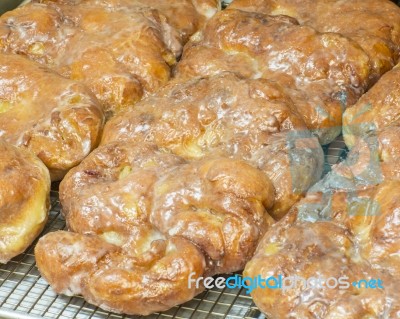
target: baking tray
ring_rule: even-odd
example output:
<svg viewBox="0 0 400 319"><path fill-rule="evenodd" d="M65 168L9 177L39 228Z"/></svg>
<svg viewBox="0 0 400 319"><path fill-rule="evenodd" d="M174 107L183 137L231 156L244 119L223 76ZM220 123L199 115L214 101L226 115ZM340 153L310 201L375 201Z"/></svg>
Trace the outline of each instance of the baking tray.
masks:
<svg viewBox="0 0 400 319"><path fill-rule="evenodd" d="M182 318L209 319L219 318L242 319L265 318L255 306L250 296L242 289L226 289L220 290L216 288L207 290L185 304L175 307L166 312L155 314L147 317L129 316L114 314L104 311L99 308L86 303L82 297L69 297L57 295L40 275L35 263L34 252L35 241L27 251L4 265L0 265L0 318L14 318L23 319L28 318L73 319L144 318L148 319L165 318L184 319ZM65 221L61 213L61 208L58 195L58 185L53 183L51 194L51 207L49 220L41 236L49 232L66 229ZM345 158L347 151L343 139L339 138L328 146L324 147L325 159L325 174L330 171L331 166Z"/></svg>

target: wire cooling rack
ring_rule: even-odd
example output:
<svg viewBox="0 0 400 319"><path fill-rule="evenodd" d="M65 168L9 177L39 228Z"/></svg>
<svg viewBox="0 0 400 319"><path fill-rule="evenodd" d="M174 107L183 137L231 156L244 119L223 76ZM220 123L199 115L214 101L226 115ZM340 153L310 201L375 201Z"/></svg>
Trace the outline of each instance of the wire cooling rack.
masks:
<svg viewBox="0 0 400 319"><path fill-rule="evenodd" d="M68 297L55 294L37 270L33 253L35 242L28 250L5 265L0 266L0 318L69 318L73 319L106 318L139 318L134 316L126 316L109 313L87 303L80 297ZM260 314L253 305L250 296L246 295L245 291L240 289L224 290L213 289L204 292L186 304L173 308L166 312L152 315L145 318L233 318L257 318ZM42 234L65 228L65 220L60 212L61 208L58 199L58 193L55 189L51 195L51 210L49 220Z"/></svg>
<svg viewBox="0 0 400 319"><path fill-rule="evenodd" d="M94 319L139 318L134 316L127 316L109 313L87 303L80 297L68 297L55 294L51 288L41 276L36 266L33 252L36 240L28 250L5 265L0 265L0 318L24 319L29 318L70 319ZM165 312L141 318L152 319L164 318L185 319L189 318L200 319L216 319L220 318L239 319L265 318L252 302L251 296L247 295L244 289L226 289L220 290L216 288L204 292L185 304L175 307ZM66 228L64 219L61 213L61 209L58 197L58 185L54 185L51 194L51 208L49 220L42 234ZM344 158L347 153L343 140L339 138L327 147L324 147L325 157L325 173L330 172L330 167Z"/></svg>
<svg viewBox="0 0 400 319"><path fill-rule="evenodd" d="M257 308L252 301L251 297L247 295L244 289L226 289L220 290L216 288L207 290L185 304L173 308L166 312L154 314L147 317L127 316L110 313L85 302L82 297L69 297L57 295L40 275L36 266L33 252L37 241L36 240L28 250L5 265L0 265L0 318L21 319L38 319L42 318L57 319L119 319L138 318L155 319L162 318L185 319L191 318L198 319L216 319L220 318L237 319L264 319L265 317ZM51 208L48 222L41 236L49 232L66 229L65 221L61 213L58 192L58 185L53 185L51 193ZM324 174L328 173L333 165L344 159L347 154L347 150L342 139L338 139L329 145L324 147L325 159ZM225 7L232 0L224 0L221 5Z"/></svg>

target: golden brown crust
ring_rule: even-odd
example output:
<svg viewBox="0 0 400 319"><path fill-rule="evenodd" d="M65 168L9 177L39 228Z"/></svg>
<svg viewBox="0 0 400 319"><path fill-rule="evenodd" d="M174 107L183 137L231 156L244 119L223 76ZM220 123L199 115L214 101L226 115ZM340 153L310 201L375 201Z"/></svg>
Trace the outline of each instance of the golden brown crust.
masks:
<svg viewBox="0 0 400 319"><path fill-rule="evenodd" d="M160 151L155 146L141 143L139 147L128 141L111 143L100 147L91 154L77 167L71 170L60 185L60 198L68 226L72 231L85 234L96 234L134 254L139 254L148 249L148 233L155 239L165 236L179 236L189 239L199 247L209 258L208 272L213 274L240 270L251 255L265 229L274 221L265 212L265 207L272 207L275 195L275 191L269 179L260 171L241 161L221 158L203 160L187 163L177 156ZM148 222L155 226L158 232L149 228Z"/></svg>
<svg viewBox="0 0 400 319"><path fill-rule="evenodd" d="M296 18L302 24L309 25L321 32L330 32L339 33L356 41L363 49L368 54L373 71L371 74L371 83L379 79L379 77L389 70L397 63L400 53L400 10L396 4L388 0L360 0L350 1L328 0L236 0L228 7L253 12L260 12L272 15L285 15Z"/></svg>
<svg viewBox="0 0 400 319"><path fill-rule="evenodd" d="M355 105L345 111L343 118L343 133L346 144L351 149L358 141L361 138L373 131L380 131L389 126L398 126L400 123L399 119L400 91L400 66L396 66L395 68L387 73L365 94L361 98Z"/></svg>
<svg viewBox="0 0 400 319"><path fill-rule="evenodd" d="M154 186L154 193L153 206L150 215L150 220L153 225L162 232L171 236L180 236L188 239L197 245L210 259L208 274L229 273L243 269L246 262L251 258L258 243L267 228L273 223L273 219L265 212L265 208L272 205L275 195L274 188L268 177L258 170L243 162L230 159L217 158L213 159L196 161L165 174Z"/></svg>
<svg viewBox="0 0 400 319"><path fill-rule="evenodd" d="M357 142L351 150L347 157L347 161L337 166L335 171L339 175L350 181L351 185L355 184L370 185L378 184L387 179L400 179L400 147L399 142L400 130L400 126L389 126L378 131L372 131L357 139Z"/></svg>
<svg viewBox="0 0 400 319"><path fill-rule="evenodd" d="M128 250L139 253L142 249L141 244L146 245L146 238L143 234L151 230L146 226L153 203L153 185L166 171L186 162L177 156L160 151L154 146L142 143L136 146L127 142L115 142L100 147L92 152L80 165L70 171L60 184L60 200L62 204L68 227L72 232L97 235L107 238L114 238L114 243L124 246Z"/></svg>
<svg viewBox="0 0 400 319"><path fill-rule="evenodd" d="M276 81L283 87L285 92L293 101L296 108L309 128L315 131L323 144L330 142L339 134L340 130L342 113L345 107L356 102L369 84L370 68L368 55L353 40L335 33L321 33L308 26L299 26L295 19L285 16L268 16L264 14L234 10L224 10L209 20L203 31L196 34L185 48L183 57L176 69L176 77L183 78L211 75L226 71L231 71L248 78L265 78Z"/></svg>
<svg viewBox="0 0 400 319"><path fill-rule="evenodd" d="M307 130L306 126L294 108L292 101L285 95L282 88L273 82L262 79L252 80L243 79L232 73L225 72L220 75L202 78L196 78L187 82L173 81L164 87L155 94L138 104L136 108L120 114L109 121L105 127L102 139L102 144L125 139L129 139L136 143L144 140L154 142L160 147L171 149L175 153L187 159L195 159L216 152L232 154L249 160L255 152L274 141L274 134L284 133L293 130Z"/></svg>
<svg viewBox="0 0 400 319"><path fill-rule="evenodd" d="M398 289L400 270L400 261L399 257L400 243L399 237L400 187L399 143L400 127L388 127L383 130L360 138L349 154L345 161L333 167L332 171L326 177L311 188L305 198L298 203L283 219L266 233L258 248L254 258L247 264L244 274L249 277L260 275L266 277L273 275L293 276L297 275L307 279L317 274L326 278L333 277L347 276L350 287L343 289L307 289L300 287L283 292L279 290L258 289L251 293L257 305L264 313L274 318L349 318L382 317L395 318L400 310L400 298ZM351 284L362 279L382 279L384 289L358 288Z"/></svg>
<svg viewBox="0 0 400 319"><path fill-rule="evenodd" d="M89 5L101 6L111 8L121 8L128 9L137 6L153 8L161 13L167 18L167 22L179 32L181 40L185 43L189 37L202 27L206 20L215 14L220 8L220 1L216 0L176 0L172 2L168 0L34 0L35 2L44 3L54 3L78 6Z"/></svg>
<svg viewBox="0 0 400 319"><path fill-rule="evenodd" d="M244 276L255 277L259 275L263 278L282 275L284 277L296 275L305 279L323 277L325 280L332 277L337 279L341 277L350 285L345 288L328 288L326 283L322 288L305 287L298 282L296 288L290 288L285 291L279 289L257 288L252 293L253 300L262 312L272 318L321 318L332 319L336 318L357 319L369 317L378 318L384 314L389 318L395 318L400 308L397 286L398 282L398 272L392 276L385 271L374 267L377 260L367 259L359 255L358 249L360 245L349 231L344 227L333 222L319 221L312 223L300 220L288 225L283 221L268 232L259 246L254 258L245 267ZM374 289L354 286L352 282L361 280L382 279L384 289ZM364 227L361 232L369 227L371 220L364 219L362 223ZM373 223L374 227L381 227L377 223ZM372 246L378 244L371 239ZM392 264L399 263L392 258ZM384 255L389 256L390 249Z"/></svg>
<svg viewBox="0 0 400 319"><path fill-rule="evenodd" d="M129 141L108 143L95 150L78 166L70 171L60 185L60 199L69 229L77 233L59 232L47 235L40 240L36 248L37 264L40 271L57 292L67 294L82 294L86 300L107 310L132 314L145 314L168 309L173 306L189 300L200 291L194 284L188 288L189 274L195 279L203 275L209 275L241 270L252 255L263 233L274 222L265 209L272 206L275 194L272 183L263 172L239 160L215 157L191 162L186 162L177 156L160 150L152 144L140 143L138 147Z"/></svg>
<svg viewBox="0 0 400 319"><path fill-rule="evenodd" d="M398 219L399 201L396 193L400 186L399 181L388 181L378 186L372 186L367 189L339 190L328 193L311 193L303 200L278 224L265 235L257 250L254 258L246 266L244 276L292 276L296 275L306 279L318 276L325 278L346 276L350 287L332 289L325 287L321 289L304 288L300 283L295 289L283 290L256 289L252 294L254 301L263 312L274 318L287 318L291 317L302 318L364 318L368 316L379 318L383 314L389 318L395 318L400 308L398 286L400 273L398 252L400 248L398 239L399 225L394 221ZM382 280L383 289L374 289L363 287L355 287L352 282L362 280L378 279Z"/></svg>
<svg viewBox="0 0 400 319"><path fill-rule="evenodd" d="M167 240L160 240L153 242L149 251L138 258L128 254L119 247L105 242L97 236L89 236L63 231L59 231L48 234L40 239L35 249L35 253L37 264L44 278L51 283L56 292L69 295L80 294L88 301L99 306L104 309L119 313L148 315L153 312L162 311L191 299L202 290L202 286L197 290L194 284L189 290L188 281L190 273L195 280L203 274L205 265L204 257L194 245L182 238L174 237Z"/></svg>
<svg viewBox="0 0 400 319"><path fill-rule="evenodd" d="M86 87L79 83L64 78L39 64L17 55L0 54L0 136L10 143L33 151L45 164L49 168L53 180L60 180L70 168L76 166L98 144L103 124L103 115L100 107L96 99Z"/></svg>
<svg viewBox="0 0 400 319"><path fill-rule="evenodd" d="M273 206L269 211L275 219L279 219L286 215L290 208L302 198L311 185L320 179L322 173L323 157L322 151L317 139L310 136L308 132L304 131L294 131L287 134L278 135L274 136L273 143L264 147L255 154L251 163L263 171L271 180L276 190L275 202Z"/></svg>
<svg viewBox="0 0 400 319"><path fill-rule="evenodd" d="M396 253L400 248L399 238L398 234L399 230L399 225L396 221L399 216L399 211L400 201L397 194L400 184L399 180L392 180L388 177L385 181L378 185L354 185L353 188L344 189L330 190L329 194L326 192L311 192L301 201L296 206L293 210L298 220L303 220L307 218L306 210L310 211L308 217L315 218L318 212L329 206L330 210L325 209L324 214L321 218L328 220L344 228L350 235L356 246L355 248L360 256L371 264L373 268L389 273L395 277L400 274L399 257Z"/></svg>
<svg viewBox="0 0 400 319"><path fill-rule="evenodd" d="M0 51L24 55L47 66L72 79L81 81L91 89L101 103L107 115L110 116L121 109L130 107L144 96L154 91L167 82L170 77L170 66L174 65L186 38L200 26L204 17L190 1L182 1L183 6L179 7L179 13L193 17L193 24L183 26L180 19L170 20L175 22L170 24L163 12L168 16L174 14L175 4L165 3L159 11L150 7L151 3L142 1L111 0L107 1L89 0L62 0L58 1L35 1L5 14L0 19ZM217 11L216 3L201 1L199 11L207 9Z"/></svg>
<svg viewBox="0 0 400 319"><path fill-rule="evenodd" d="M39 159L30 152L25 150L16 148L0 139L0 263L4 263L8 261L25 250L42 230L47 220L49 205L50 181L49 173L47 169Z"/></svg>
<svg viewBox="0 0 400 319"><path fill-rule="evenodd" d="M144 140L155 144L187 159L198 159L211 154L243 159L255 166L261 168L273 182L277 193L276 201L270 212L276 218L282 217L288 210L320 176L322 165L322 152L317 140L307 135L305 124L295 110L292 102L284 93L282 88L275 83L264 79L245 80L231 73L222 73L215 76L194 79L183 83L178 80L171 82L154 95L139 103L135 109L124 112L110 120L105 127L102 144L106 144L112 141L129 140L135 144L140 144Z"/></svg>
<svg viewBox="0 0 400 319"><path fill-rule="evenodd" d="M264 210L275 209L283 214L297 200L318 174L321 154L317 140L307 135L305 126L293 108L292 102L283 93L279 86L264 79L242 80L231 72L208 78L198 78L185 83L171 82L156 94L141 102L132 110L123 112L110 120L104 135L103 144L91 154L77 167L71 170L60 185L60 198L69 229L77 233L95 235L110 243L120 247L121 253L111 255L107 260L109 271L99 271L89 292L82 292L87 300L106 309L141 314L145 310L128 307L124 301L132 299L131 287L141 279L126 272L112 271L123 262L125 255L134 257L137 262L144 262L153 256L152 249L161 249L157 243L169 238L184 238L195 245L205 257L205 269L198 275L209 275L240 270L251 257L262 235L274 221ZM120 292L122 287L128 287L119 299L106 291L111 286ZM145 313L160 310L158 305L150 304ZM57 277L46 276L47 280L58 286ZM245 159L254 166L263 168L265 173L236 158ZM300 187L291 181L292 175L297 179L301 175ZM46 262L41 262L38 267L46 275ZM168 305L183 301L171 296ZM274 204L276 193L273 185L277 185L278 205ZM139 297L146 300L147 289ZM72 269L67 272L71 276L78 271ZM43 248L43 259L46 254Z"/></svg>

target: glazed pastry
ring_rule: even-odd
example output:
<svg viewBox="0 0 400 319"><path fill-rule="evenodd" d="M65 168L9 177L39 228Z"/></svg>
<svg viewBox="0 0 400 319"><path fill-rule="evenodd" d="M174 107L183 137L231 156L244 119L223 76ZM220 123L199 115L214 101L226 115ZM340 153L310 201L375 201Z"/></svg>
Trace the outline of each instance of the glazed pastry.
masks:
<svg viewBox="0 0 400 319"><path fill-rule="evenodd" d="M160 10L153 9L144 1L111 0L107 1L89 0L80 0L41 1L37 0L5 14L0 18L0 51L24 55L49 67L66 77L83 82L91 89L101 103L107 117L124 108L130 107L144 96L165 84L170 79L170 67L174 65L181 52L183 43L202 23L205 18L202 14L212 15L218 8L217 1L210 0L198 1L193 5L191 1L181 1L184 5L179 8L179 13L194 17L192 23L183 25L182 19L170 18L174 13L175 4L167 5L166 0ZM163 16L164 11L169 18Z"/></svg>
<svg viewBox="0 0 400 319"><path fill-rule="evenodd" d="M356 144L359 139L371 132L376 131L380 131L389 126L400 126L399 118L400 92L400 68L398 64L394 69L387 73L365 94L361 98L358 102L344 113L343 120L343 135L347 146L351 148Z"/></svg>
<svg viewBox="0 0 400 319"><path fill-rule="evenodd" d="M244 276L254 277L259 275L263 277L296 275L305 278L320 276L325 278L346 276L349 286L341 289L317 288L298 286L285 291L277 290L256 289L252 293L255 303L270 318L366 318L396 318L400 310L400 296L397 287L400 282L399 236L400 186L399 127L389 127L381 131L365 136L357 142L345 161L335 166L328 175L309 190L306 197L297 204L285 218L268 231L261 242L253 259L246 265ZM383 288L375 289L360 287L352 283L361 280L381 279Z"/></svg>
<svg viewBox="0 0 400 319"><path fill-rule="evenodd" d="M5 263L25 250L41 232L47 220L49 205L50 183L50 178L48 170L38 158L29 151L17 148L0 139L0 263Z"/></svg>
<svg viewBox="0 0 400 319"><path fill-rule="evenodd" d="M268 212L278 219L299 198L321 172L322 152L317 140L308 134L304 123L293 108L293 104L278 85L263 79L253 80L241 79L230 72L208 78L199 78L183 83L176 81L171 82L154 95L138 103L135 109L125 111L111 119L105 129L102 145L91 153L80 165L70 171L60 185L60 199L69 230L75 234L61 232L45 236L39 243L36 249L39 270L57 292L67 294L82 294L86 300L105 309L123 313L144 315L167 309L190 299L201 290L187 287L190 273L195 269L194 278L241 270L252 256L261 237L274 221ZM171 240L177 248L170 251Z"/></svg>
<svg viewBox="0 0 400 319"><path fill-rule="evenodd" d="M400 126L389 126L379 131L372 131L359 139L355 146L351 150L347 157L346 161L336 166L333 172L336 176L335 181L336 188L343 187L345 183L347 188L364 187L378 184L387 179L400 179L400 147L399 142L400 130ZM339 177L342 180L337 183Z"/></svg>
<svg viewBox="0 0 400 319"><path fill-rule="evenodd" d="M0 54L0 136L8 142L20 147L28 149L37 155L50 170L52 180L60 180L69 169L77 165L98 144L104 121L102 112L97 100L85 86L77 82L65 78L35 62L18 55Z"/></svg>
<svg viewBox="0 0 400 319"><path fill-rule="evenodd" d="M109 8L122 7L125 9L135 6L150 7L162 13L167 18L167 22L179 32L181 39L185 43L189 38L193 34L202 27L206 20L212 17L220 9L220 1L216 0L176 0L172 2L168 0L84 0L35 0L36 2L43 3L48 3L52 2L61 4L78 5L88 5L105 6Z"/></svg>
<svg viewBox="0 0 400 319"><path fill-rule="evenodd" d="M398 285L399 281L399 261L398 224L390 222L398 219L399 203L397 191L400 185L398 181L383 184L370 190L358 193L356 203L344 192L339 191L333 195L331 205L325 207L333 221L315 220L310 222L311 215L297 215L297 211L290 213L280 222L267 232L260 244L254 257L246 266L243 276L250 277L262 276L262 278L296 276L306 279L315 278L330 280L320 286L304 285L300 279L291 287L286 290L278 289L256 288L251 294L258 308L270 318L278 319L283 318L322 318L327 319L346 318L350 319L373 318L396 318L400 308ZM310 196L298 205L307 205L310 210L316 199ZM361 280L371 281L375 279L375 289L365 287L365 283L356 284ZM335 286L335 280L342 283ZM380 288L377 281L381 280Z"/></svg>
<svg viewBox="0 0 400 319"><path fill-rule="evenodd" d="M369 57L354 40L335 33L321 33L309 26L300 26L295 19L285 16L269 16L265 14L229 9L218 13L208 21L203 31L197 33L185 47L183 57L176 68L176 77L180 79L217 74L224 71L230 71L246 78L264 78L275 81L284 89L285 94L291 98L297 111L302 117L308 128L318 135L322 144L330 143L341 131L342 112L346 107L355 103L368 87L371 71Z"/></svg>
<svg viewBox="0 0 400 319"><path fill-rule="evenodd" d="M371 84L378 80L384 73L388 71L397 63L400 53L400 9L394 2L387 0L356 0L350 1L328 0L236 0L228 7L253 12L260 12L271 15L286 15L295 18L301 24L308 25L321 32L332 32L341 34L357 42L368 55L373 72L371 74Z"/></svg>
<svg viewBox="0 0 400 319"><path fill-rule="evenodd" d="M260 171L241 161L221 158L215 158L185 163L182 158L159 150L154 146L141 143L136 146L129 141L112 143L99 147L83 162L69 173L60 185L60 199L69 229L77 233L98 235L106 241L121 246L127 251L139 254L144 251L140 243L151 245L144 238L149 230L141 225L149 222L157 229L152 236L154 240L168 236L177 236L184 237L195 243L210 257L209 271L218 273L235 271L244 266L244 262L254 250L260 236L273 219L265 215L265 208L270 208L274 199L274 189L269 179Z"/></svg>
<svg viewBox="0 0 400 319"><path fill-rule="evenodd" d="M188 287L188 277L197 278L204 272L204 257L195 246L183 238L173 237L167 240L160 239L154 242L149 250L141 256L129 256L118 246L106 243L98 237L84 235L63 231L49 233L40 239L35 249L36 262L44 278L51 283L54 291L67 295L81 295L92 304L98 305L103 309L117 313L127 313L147 315L153 312L165 310L191 299L203 289L194 286Z"/></svg>
<svg viewBox="0 0 400 319"><path fill-rule="evenodd" d="M242 161L217 157L188 162L177 156L158 149L156 146L142 143L136 146L129 141L111 143L101 146L92 153L77 167L70 171L60 185L60 197L68 227L75 233L62 232L52 233L43 237L36 248L37 265L45 278L59 294L82 294L86 300L105 309L123 313L144 315L168 309L173 306L189 300L202 290L187 286L190 273L195 279L201 276L236 271L242 269L253 253L263 233L274 222L265 209L272 206L275 194L272 183L264 173Z"/></svg>
<svg viewBox="0 0 400 319"><path fill-rule="evenodd" d="M109 121L105 127L102 143L106 145L113 141L127 140L138 146L144 141L155 143L158 147L167 149L178 155L190 160L202 158L211 154L242 159L263 170L272 181L276 190L275 204L270 211L275 218L281 218L290 208L320 176L322 172L323 155L317 140L308 135L307 128L297 112L293 103L285 94L282 87L271 81L260 79L249 80L240 78L232 73L223 73L207 78L198 78L182 83L178 81L171 82L155 94L139 103L135 109L123 112Z"/></svg>

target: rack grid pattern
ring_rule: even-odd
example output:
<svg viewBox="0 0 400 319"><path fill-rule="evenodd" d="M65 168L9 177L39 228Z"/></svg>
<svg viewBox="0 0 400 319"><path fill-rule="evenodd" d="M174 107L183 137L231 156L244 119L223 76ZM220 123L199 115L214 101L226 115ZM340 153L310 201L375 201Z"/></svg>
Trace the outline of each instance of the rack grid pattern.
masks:
<svg viewBox="0 0 400 319"><path fill-rule="evenodd" d="M0 265L0 318L16 318L20 319L31 318L74 319L99 319L140 318L133 316L127 316L109 313L87 303L80 297L69 297L57 295L40 275L35 263L35 259L33 253L36 240L28 250L5 265ZM261 319L265 318L256 307L244 289L229 289L219 290L215 288L204 292L185 304L175 307L166 312L144 317L148 319L170 318L177 319L189 318L200 319L216 319L220 318L239 319L243 318L250 319L256 318ZM51 209L48 222L42 234L66 228L64 219L61 213L61 209L58 197L58 185L54 185L51 194ZM331 166L344 158L347 152L343 141L339 138L328 147L325 147L325 174L329 171Z"/></svg>
<svg viewBox="0 0 400 319"><path fill-rule="evenodd" d="M237 319L265 319L250 298L243 289L229 289L219 290L215 288L211 290L207 290L185 304L175 307L166 312L156 314L146 317L128 316L110 313L85 302L82 297L69 297L57 295L40 275L36 266L33 252L36 240L28 250L5 265L0 265L0 318L21 319L38 319L42 318L57 319L125 319L132 318L160 319L164 318L183 319L191 318L198 319L216 319L220 318ZM51 194L51 209L48 222L42 234L66 228L65 221L61 213L61 209L58 197L58 185L54 185ZM324 147L325 159L324 174L328 173L333 165L343 160L348 152L342 139L339 138L328 146ZM231 0L226 0L222 2L224 8ZM400 0L395 2L400 4Z"/></svg>
<svg viewBox="0 0 400 319"><path fill-rule="evenodd" d="M77 318L81 319L98 318L137 318L109 313L87 303L80 297L69 297L56 295L42 277L36 267L33 252L36 241L27 251L7 264L0 266L0 317L20 318L25 314L32 318ZM224 290L213 289L204 292L189 302L166 312L146 317L150 319L162 318L258 318L260 314L253 305L250 298L243 289ZM50 217L43 234L65 228L65 221L61 213L57 190L53 190L51 195L52 199Z"/></svg>

